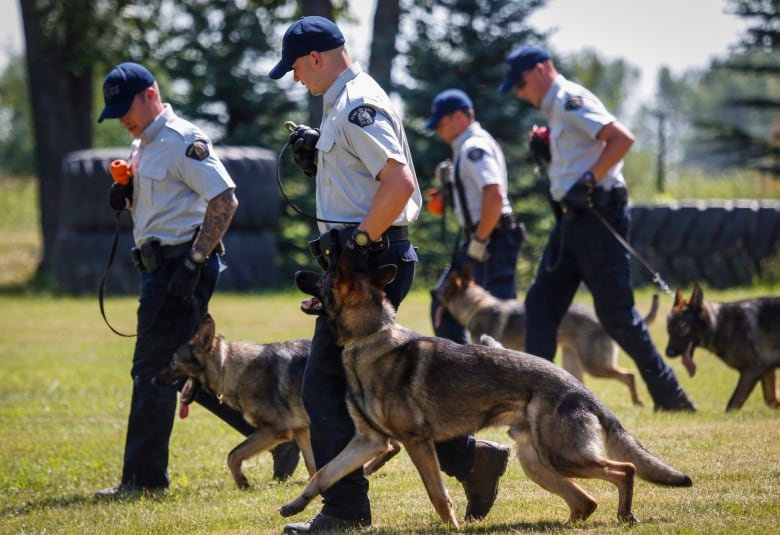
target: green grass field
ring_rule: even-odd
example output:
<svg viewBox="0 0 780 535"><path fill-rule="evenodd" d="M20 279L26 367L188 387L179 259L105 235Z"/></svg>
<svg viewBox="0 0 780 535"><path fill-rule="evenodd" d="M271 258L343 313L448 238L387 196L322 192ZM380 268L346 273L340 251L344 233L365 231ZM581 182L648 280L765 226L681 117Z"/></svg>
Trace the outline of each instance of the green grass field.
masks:
<svg viewBox="0 0 780 535"><path fill-rule="evenodd" d="M0 437L0 533L233 534L280 533L284 522L276 508L299 493L307 477L302 464L288 483L273 482L270 454L265 453L250 461L246 471L254 487L248 491L236 490L225 464L226 454L242 437L198 406L194 406L188 419L176 421L171 443L171 492L163 498L111 503L96 502L91 496L96 489L115 484L119 476L130 390L129 366L133 341L114 336L101 321L96 298L0 297L3 320L0 341ZM780 412L765 408L759 390L754 391L742 412L726 414L723 409L736 383L737 374L703 350L698 350L698 376L689 379L677 360L671 365L700 410L697 414L655 414L643 382L639 390L648 407L632 407L626 387L614 381L591 379L586 382L616 412L626 426L644 445L692 477L694 488L670 489L637 482L633 509L642 523L630 529L634 533L767 533L776 530L780 516ZM569 512L562 500L531 483L513 461L502 481L497 503L486 520L462 526L464 533L622 533L627 529L616 521L616 489L600 480L581 482L601 504L590 520L573 525L564 523ZM297 311L298 294L239 295L218 293L211 302L218 329L230 339L270 341L310 335L313 320ZM403 453L370 480L375 533L444 533L409 458ZM429 335L427 293L418 290L406 300L399 317L399 322ZM110 320L119 330L132 331L136 299L115 297L105 304ZM460 517L465 509L464 493L456 480L446 480ZM662 319L652 328L655 341L663 348L666 340ZM510 444L503 429L479 433L484 437ZM637 293L640 310L648 308L651 292ZM318 500L294 520L306 519L318 511ZM725 299L762 292L751 290L718 294ZM662 296L660 319L668 312L672 299ZM622 354L620 364L633 368L633 364Z"/></svg>
<svg viewBox="0 0 780 535"><path fill-rule="evenodd" d="M92 499L95 490L118 483L131 387L129 372L133 341L112 334L101 319L96 296L80 298L55 297L24 289L40 253L34 182L0 178L0 290L0 443L0 534L278 534L286 521L277 514L278 507L298 494L307 481L302 464L288 483L273 482L271 454L263 454L250 461L245 470L253 486L249 491L237 491L225 464L227 452L241 440L240 435L198 406L193 407L189 419L176 421L171 442L171 490L165 497L103 504ZM725 414L725 405L736 384L737 374L704 350L697 351L698 376L689 379L678 360L670 362L688 393L700 408L697 414L655 414L643 382L639 392L648 407L632 407L626 387L614 381L586 379L587 384L619 415L623 423L645 446L691 476L695 485L690 489L668 489L637 482L633 509L642 523L629 529L633 534L658 533L696 534L776 533L780 524L780 412L766 408L756 389L741 412ZM563 501L528 481L515 461L502 479L498 502L486 520L461 526L464 533L624 533L629 530L616 521L617 492L601 480L580 482L601 504L589 520L573 525L564 522L569 513ZM313 320L298 311L298 293L231 294L217 293L210 306L220 332L230 339L272 341L311 335ZM373 534L451 533L442 527L405 452L370 479L374 521ZM430 335L428 293L420 287L407 299L399 314L400 323ZM113 326L124 332L133 332L136 297L108 298L105 308ZM777 288L757 287L726 292L705 291L708 298L728 301L752 295L777 294ZM667 342L663 319L671 305L671 297L662 295L659 319L652 328L653 338L662 350ZM458 481L446 480L459 517L463 516L466 501ZM636 294L640 311L648 310L652 292L643 289ZM479 435L509 444L504 430L486 430ZM293 521L309 519L319 510L317 499ZM633 362L621 354L621 365L634 369ZM588 304L587 294L577 298Z"/></svg>

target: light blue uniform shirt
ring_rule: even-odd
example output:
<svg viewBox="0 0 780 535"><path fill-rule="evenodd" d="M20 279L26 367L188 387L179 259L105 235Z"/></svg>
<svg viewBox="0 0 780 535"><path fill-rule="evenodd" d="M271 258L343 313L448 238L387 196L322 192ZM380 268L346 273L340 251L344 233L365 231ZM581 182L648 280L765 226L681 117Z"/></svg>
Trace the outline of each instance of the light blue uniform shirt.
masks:
<svg viewBox="0 0 780 535"><path fill-rule="evenodd" d="M604 147L605 143L596 137L603 127L616 121L615 117L608 112L600 100L584 87L568 80L559 74L556 78L542 101L540 109L547 116L550 135L551 163L548 170L550 181L550 193L556 201L561 200L566 193L597 160ZM599 187L609 190L618 185L625 185L625 180L622 174L623 162L622 159L599 180Z"/></svg>
<svg viewBox="0 0 780 535"><path fill-rule="evenodd" d="M164 110L143 132L139 138L133 141L130 161L133 173L133 201L131 210L134 224L134 242L139 246L153 237L159 239L163 245L174 245L191 240L197 227L202 225L209 200L235 185L221 161L215 155L210 139L193 124L177 116L167 103Z"/></svg>
<svg viewBox="0 0 780 535"><path fill-rule="evenodd" d="M456 169L463 188L471 224L476 225L481 217L481 208L483 196L483 188L488 185L496 184L500 186L502 197L502 214L507 215L513 213L507 194L508 189L507 170L503 152L493 137L477 122L473 122L470 126L455 138L451 144L454 156L452 173L453 177ZM459 196L455 194L455 209L458 220L462 227L466 227Z"/></svg>
<svg viewBox="0 0 780 535"><path fill-rule="evenodd" d="M316 179L316 201L318 218L360 224L368 213L380 184L377 176L390 158L408 166L414 176L415 190L404 209L392 225L407 226L417 219L422 205L422 198L413 165L411 154L401 120L385 91L356 62L334 81L323 96L323 120L320 127L320 136L316 146L318 150L318 163ZM319 230L324 233L332 228L344 228L348 224L318 222Z"/></svg>

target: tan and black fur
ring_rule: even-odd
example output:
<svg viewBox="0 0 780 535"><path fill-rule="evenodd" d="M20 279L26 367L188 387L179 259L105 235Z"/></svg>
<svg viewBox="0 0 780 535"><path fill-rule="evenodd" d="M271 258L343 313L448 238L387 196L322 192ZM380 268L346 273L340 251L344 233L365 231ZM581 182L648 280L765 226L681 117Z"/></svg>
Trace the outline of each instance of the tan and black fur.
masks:
<svg viewBox="0 0 780 535"><path fill-rule="evenodd" d="M474 281L471 266L467 263L460 271L452 270L440 286L431 292L452 316L468 330L472 341L477 342L483 334L490 336L507 348L522 351L524 346L526 316L524 303L520 300L496 298ZM562 367L582 382L585 371L593 377L617 379L628 387L633 405L642 406L636 385L635 374L630 370L617 366L618 347L599 322L593 308L573 303L559 325L557 341L562 353ZM644 320L648 325L655 319L659 301L656 294L651 310Z"/></svg>
<svg viewBox="0 0 780 535"><path fill-rule="evenodd" d="M443 521L457 528L458 522L440 472L434 442L476 432L487 426L507 426L525 474L547 490L562 497L570 508L570 520L585 520L598 505L572 478L600 478L615 484L619 492L618 519L635 523L632 505L635 475L659 485L690 487L692 479L655 457L627 432L606 405L568 373L548 361L522 352L474 344L460 345L445 339L423 336L396 323L394 309L381 290L395 275L395 266L385 266L370 274L352 272L347 255L343 255L335 270L324 275L299 272L296 277L299 288L319 298L344 348L342 355L348 385L347 402L357 432L345 449L315 474L300 495L280 508L281 515L290 516L303 510L312 499L371 458L388 450L388 439L398 440L406 449L422 479L435 510Z"/></svg>
<svg viewBox="0 0 780 535"><path fill-rule="evenodd" d="M310 351L311 341L304 339L262 344L245 341L227 342L223 336L216 334L214 320L207 315L192 339L176 351L168 367L155 377L155 383L162 386L172 384L184 377L190 378L230 407L241 412L245 420L258 429L229 452L227 463L238 488L249 488L249 483L241 468L244 461L283 442L295 440L302 453L309 475L313 474L315 465L309 437L309 419L302 402L301 389L304 367ZM182 402L191 402L194 396L184 399L184 392Z"/></svg>
<svg viewBox="0 0 780 535"><path fill-rule="evenodd" d="M727 411L739 409L743 406L756 384L761 381L765 403L772 408L780 407L776 382L776 369L780 367L780 297L763 297L730 302L712 302L704 299L702 288L696 283L689 300L684 299L680 290L677 290L673 308L667 319L667 330L670 338L665 352L668 357L682 356L683 363L690 375L694 375L696 368L693 358L694 350L700 346L712 352L726 364L739 372L739 379L735 390L727 404Z"/></svg>

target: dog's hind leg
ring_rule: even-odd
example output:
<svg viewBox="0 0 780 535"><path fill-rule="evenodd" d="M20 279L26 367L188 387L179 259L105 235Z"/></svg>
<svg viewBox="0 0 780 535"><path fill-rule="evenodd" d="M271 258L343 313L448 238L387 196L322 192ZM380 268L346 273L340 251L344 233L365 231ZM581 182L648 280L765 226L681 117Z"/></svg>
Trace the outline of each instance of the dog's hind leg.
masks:
<svg viewBox="0 0 780 535"><path fill-rule="evenodd" d="M573 522L587 519L597 508L597 501L570 479L541 464L538 454L532 446L517 442L517 456L524 471L529 478L546 490L561 497L568 504L570 511L570 516L569 520Z"/></svg>
<svg viewBox="0 0 780 535"><path fill-rule="evenodd" d="M402 442L409 456L420 474L430 499L436 511L443 522L457 528L459 527L452 505L451 500L441 475L440 468L433 441L417 439Z"/></svg>
<svg viewBox="0 0 780 535"><path fill-rule="evenodd" d="M387 443L387 446L385 451L373 459L364 466L364 475L371 475L377 471L392 458L400 452L401 446L395 440L389 439Z"/></svg>
<svg viewBox="0 0 780 535"><path fill-rule="evenodd" d="M771 369L763 374L761 378L764 400L767 406L771 408L776 408L780 407L780 400L778 399L778 395L776 381L776 373L774 369Z"/></svg>
<svg viewBox="0 0 780 535"><path fill-rule="evenodd" d="M607 459L600 459L602 460L574 469L576 477L595 479L601 479L609 482L613 484L617 487L619 495L619 500L617 516L620 521L634 524L639 522L632 511L632 506L634 483L636 468L631 462L624 462L614 461Z"/></svg>
<svg viewBox="0 0 780 535"><path fill-rule="evenodd" d="M284 517L288 517L303 511L310 501L348 474L361 467L368 461L385 451L387 437L370 430L364 433L362 428L369 428L365 423L362 427L356 420L356 433L344 449L334 458L317 471L310 479L307 485L298 497L280 507L279 512Z"/></svg>
<svg viewBox="0 0 780 535"><path fill-rule="evenodd" d="M250 485L242 469L243 462L261 452L272 448L281 443L288 441L292 438L292 434L289 430L279 431L266 427L261 427L229 452L227 460L228 467L238 487L242 489L247 489Z"/></svg>

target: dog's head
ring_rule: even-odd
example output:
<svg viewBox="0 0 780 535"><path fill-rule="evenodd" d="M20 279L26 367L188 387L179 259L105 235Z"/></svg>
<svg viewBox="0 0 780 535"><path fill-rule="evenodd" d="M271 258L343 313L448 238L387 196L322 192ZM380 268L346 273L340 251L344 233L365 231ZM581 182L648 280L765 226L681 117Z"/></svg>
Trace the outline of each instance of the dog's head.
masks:
<svg viewBox="0 0 780 535"><path fill-rule="evenodd" d="M700 344L700 336L706 327L703 306L704 302L702 288L696 283L691 296L687 301L682 295L680 289L677 290L673 307L667 318L667 330L669 338L665 354L669 357L682 356L684 365L690 376L694 376L696 368L693 358L694 349Z"/></svg>
<svg viewBox="0 0 780 535"><path fill-rule="evenodd" d="M473 271L473 267L471 263L465 262L460 268L452 267L439 285L431 291L431 295L446 307L449 304L459 295L462 294L469 285L474 284Z"/></svg>
<svg viewBox="0 0 780 535"><path fill-rule="evenodd" d="M378 330L387 319L389 307L392 322L394 315L391 304L386 303L383 287L395 278L397 270L395 265L389 264L367 273L354 271L348 254L340 256L334 268L323 274L306 271L297 272L295 278L296 284L301 291L318 299L322 305L322 310L328 317L341 343L364 336Z"/></svg>
<svg viewBox="0 0 780 535"><path fill-rule="evenodd" d="M215 336L215 322L211 316L207 315L201 323L195 335L186 343L176 350L168 366L155 376L152 382L158 386L170 386L182 378L194 379L188 395L193 400L201 386L198 378L205 370L205 358L211 352Z"/></svg>

